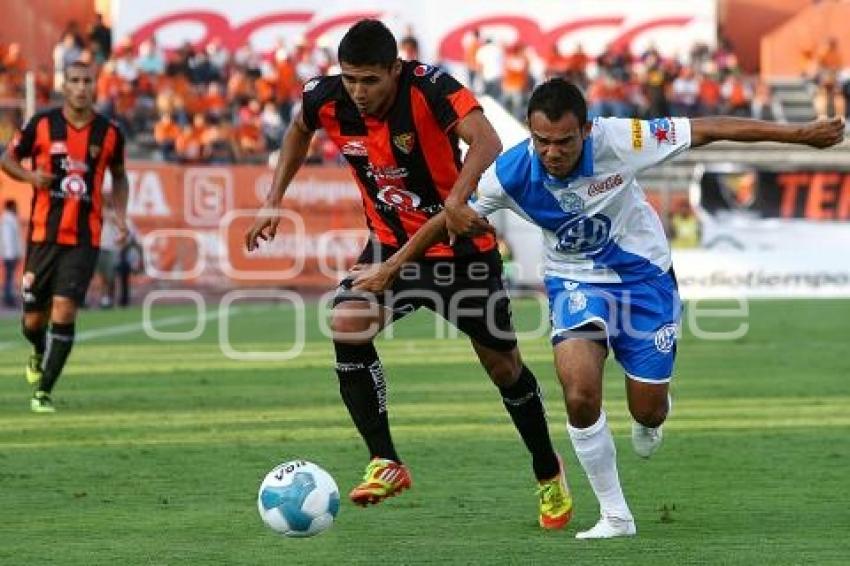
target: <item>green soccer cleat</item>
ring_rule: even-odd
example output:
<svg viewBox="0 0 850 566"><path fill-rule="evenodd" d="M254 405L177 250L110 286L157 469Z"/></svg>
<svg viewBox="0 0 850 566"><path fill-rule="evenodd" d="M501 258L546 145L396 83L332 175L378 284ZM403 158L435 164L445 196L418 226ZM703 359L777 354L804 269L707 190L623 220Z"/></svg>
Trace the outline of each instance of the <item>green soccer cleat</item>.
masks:
<svg viewBox="0 0 850 566"><path fill-rule="evenodd" d="M392 497L411 487L412 481L409 471L406 466L388 459L373 458L368 465L362 483L357 486L350 492L349 497L353 503L362 506L379 503L388 497Z"/></svg>
<svg viewBox="0 0 850 566"><path fill-rule="evenodd" d="M39 413L55 413L56 411L52 401L47 393L43 391L36 391L31 400L30 407L32 412Z"/></svg>
<svg viewBox="0 0 850 566"><path fill-rule="evenodd" d="M567 484L564 466L560 456L558 456L559 472L554 478L540 482L537 491L539 499L539 524L544 530L563 529L569 522L572 516L573 504L571 494Z"/></svg>
<svg viewBox="0 0 850 566"><path fill-rule="evenodd" d="M25 370L25 376L28 383L35 385L41 380L43 372L41 367L43 358L42 354L33 353L29 358Z"/></svg>

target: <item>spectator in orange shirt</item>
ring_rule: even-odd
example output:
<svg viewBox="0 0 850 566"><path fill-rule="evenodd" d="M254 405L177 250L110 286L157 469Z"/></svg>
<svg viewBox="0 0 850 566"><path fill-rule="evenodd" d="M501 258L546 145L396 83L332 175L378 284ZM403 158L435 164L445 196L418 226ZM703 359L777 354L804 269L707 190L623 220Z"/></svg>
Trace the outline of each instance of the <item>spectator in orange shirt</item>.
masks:
<svg viewBox="0 0 850 566"><path fill-rule="evenodd" d="M567 69L567 79L582 87L586 86L588 81L586 72L590 59L583 49L582 45L578 44L574 52L569 55Z"/></svg>
<svg viewBox="0 0 850 566"><path fill-rule="evenodd" d="M838 40L834 37L830 37L823 46L818 55L818 63L819 71L829 73L836 74L840 72L842 68L842 57L840 52Z"/></svg>
<svg viewBox="0 0 850 566"><path fill-rule="evenodd" d="M724 113L741 117L751 117L752 110L751 107L752 91L750 87L746 82L739 72L732 72L727 78L721 87L721 94L724 100Z"/></svg>
<svg viewBox="0 0 850 566"><path fill-rule="evenodd" d="M570 69L571 57L564 55L556 42L553 42L551 51L547 57L545 63L545 77L547 80L553 78L558 77L570 80L568 76Z"/></svg>
<svg viewBox="0 0 850 566"><path fill-rule="evenodd" d="M227 83L227 99L239 105L244 104L253 97L254 91L252 82L245 71L240 68L234 68Z"/></svg>
<svg viewBox="0 0 850 566"><path fill-rule="evenodd" d="M7 46L6 51L2 59L2 67L8 76L13 91L17 94L22 94L25 74L27 69L27 62L23 57L19 43L13 42Z"/></svg>
<svg viewBox="0 0 850 566"><path fill-rule="evenodd" d="M219 118L224 118L228 111L228 102L224 96L222 88L220 84L216 82L210 82L207 86L205 95L202 97L200 105L202 110L205 114Z"/></svg>
<svg viewBox="0 0 850 566"><path fill-rule="evenodd" d="M504 68L502 78L502 102L507 110L519 119L523 119L525 107L525 95L530 86L529 61L525 51L525 47L521 42L517 42L506 50L504 61Z"/></svg>
<svg viewBox="0 0 850 566"><path fill-rule="evenodd" d="M275 67L268 63L264 63L261 69L261 76L254 81L255 98L262 103L275 100L277 77Z"/></svg>
<svg viewBox="0 0 850 566"><path fill-rule="evenodd" d="M255 99L251 101L239 111L237 126L233 133L237 155L237 159L244 160L252 160L256 157L261 155L265 152L266 146L262 133L261 118L261 107L259 102Z"/></svg>
<svg viewBox="0 0 850 566"><path fill-rule="evenodd" d="M281 116L285 122L289 122L292 108L294 100L299 100L302 86L297 77L295 67L290 56L286 52L279 51L276 55L276 69L277 73L276 92L276 100Z"/></svg>
<svg viewBox="0 0 850 566"><path fill-rule="evenodd" d="M628 107L625 103L625 92L623 86L607 73L603 73L595 80L591 84L588 90L587 98L589 103L588 112L589 116L596 117L626 117L629 113Z"/></svg>
<svg viewBox="0 0 850 566"><path fill-rule="evenodd" d="M171 161L176 159L175 146L177 140L181 133L181 128L175 123L171 113L164 113L154 127L154 138L164 160Z"/></svg>
<svg viewBox="0 0 850 566"><path fill-rule="evenodd" d="M702 115L716 115L719 110L721 99L721 94L720 85L713 73L701 73L698 75L699 85L699 113Z"/></svg>
<svg viewBox="0 0 850 566"><path fill-rule="evenodd" d="M478 75L479 67L477 59L477 54L478 50L481 45L480 32L479 28L474 28L466 33L462 40L462 44L464 55L464 62L467 68L468 78L468 87L478 94L483 90L483 85L478 84Z"/></svg>
<svg viewBox="0 0 850 566"><path fill-rule="evenodd" d="M49 68L46 64L41 64L36 72L35 77L36 103L39 106L44 106L49 105L53 88L53 78Z"/></svg>
<svg viewBox="0 0 850 566"><path fill-rule="evenodd" d="M208 160L211 152L210 141L210 134L205 116L201 113L197 113L193 117L192 125L185 127L175 141L175 152L177 157L181 162L188 163L202 163Z"/></svg>

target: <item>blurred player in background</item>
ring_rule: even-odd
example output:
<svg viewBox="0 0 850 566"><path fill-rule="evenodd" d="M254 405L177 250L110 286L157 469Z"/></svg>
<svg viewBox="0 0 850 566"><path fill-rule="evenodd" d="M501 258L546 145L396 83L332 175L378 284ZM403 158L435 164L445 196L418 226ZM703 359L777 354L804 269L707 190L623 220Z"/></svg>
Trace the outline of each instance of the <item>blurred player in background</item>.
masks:
<svg viewBox="0 0 850 566"><path fill-rule="evenodd" d="M20 234L21 230L19 218L17 212L17 204L15 200L9 199L4 204L4 208L0 216L0 252L2 252L3 268L3 305L9 308L13 308L17 306L14 289L14 281L23 248Z"/></svg>
<svg viewBox="0 0 850 566"><path fill-rule="evenodd" d="M599 502L601 518L591 529L578 533L577 538L589 539L628 536L636 534L634 518L622 492L617 470L615 445L602 408L602 383L604 363L610 349L625 371L628 407L633 418L632 445L639 457L650 457L662 441L662 426L670 409L668 390L676 353L677 331L681 307L669 249L661 223L635 179L638 173L694 147L721 140L800 143L824 149L843 140L844 120L836 119L794 125L735 118L598 119L588 123L586 101L578 88L562 79L551 79L534 90L526 113L531 137L501 155L481 179L474 207L482 216L506 207L543 229L545 252L545 284L549 298L556 371L563 389L568 416L567 432ZM440 217L435 217L387 263L360 274L353 288L376 293L390 285L403 265L444 235Z"/></svg>
<svg viewBox="0 0 850 566"><path fill-rule="evenodd" d="M334 302L331 321L341 395L372 457L362 482L349 495L356 504L377 503L410 486L412 478L395 449L389 429L384 371L373 343L374 336L387 325L423 306L439 313L470 337L474 350L503 397L504 404L532 456L533 470L539 482L540 525L545 528L561 528L570 520L572 504L559 460L551 444L537 381L520 357L511 321L510 305L506 295L496 302L495 327L486 323L485 308L489 297L503 290L500 259L490 225L465 204L481 175L501 150L501 143L474 96L440 68L398 59L396 40L379 20L363 20L349 30L338 48L341 75L312 79L303 88L303 106L286 135L269 197L246 236L247 249L255 249L259 239L272 239L278 227L280 202L294 175L302 164L315 130L323 127L346 158L361 192L371 238L357 262L360 267L390 258L427 220L445 209L450 239L433 243L409 275L398 279L390 294L377 297L350 292L351 277L342 282ZM461 164L458 137L468 143L469 151ZM480 314L456 316L474 309Z"/></svg>
<svg viewBox="0 0 850 566"><path fill-rule="evenodd" d="M23 333L34 349L26 368L26 379L36 387L31 402L31 411L43 413L56 411L50 396L72 349L78 307L83 301L97 261L102 225L103 194L102 189L106 169L112 173L115 216L119 242L125 237L128 184L124 166L124 137L116 125L93 110L94 86L94 69L86 63L74 62L65 69L63 86L64 106L36 114L16 136L2 158L2 168L10 177L33 185L33 201L23 279ZM31 170L22 167L21 161L28 158L32 161Z"/></svg>

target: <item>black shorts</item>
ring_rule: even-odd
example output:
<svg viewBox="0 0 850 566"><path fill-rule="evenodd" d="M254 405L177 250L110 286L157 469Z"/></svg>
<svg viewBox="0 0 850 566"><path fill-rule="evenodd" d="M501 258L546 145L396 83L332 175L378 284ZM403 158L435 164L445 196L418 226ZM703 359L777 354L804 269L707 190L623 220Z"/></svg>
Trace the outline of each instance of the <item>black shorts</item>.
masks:
<svg viewBox="0 0 850 566"><path fill-rule="evenodd" d="M49 243L36 244L30 243L27 248L22 289L24 312L41 311L48 307L54 295L74 300L79 305L83 302L97 262L99 249L88 246L72 246Z"/></svg>
<svg viewBox="0 0 850 566"><path fill-rule="evenodd" d="M389 290L376 298L351 291L352 277L346 277L340 284L332 306L348 301L375 300L393 312L393 322L422 307L427 308L437 313L477 343L491 349L504 352L516 348L517 342L512 322L510 301L502 281L502 261L497 249L456 259L435 260L425 259L405 265ZM370 264L384 261L397 251L369 242L358 259L359 264Z"/></svg>

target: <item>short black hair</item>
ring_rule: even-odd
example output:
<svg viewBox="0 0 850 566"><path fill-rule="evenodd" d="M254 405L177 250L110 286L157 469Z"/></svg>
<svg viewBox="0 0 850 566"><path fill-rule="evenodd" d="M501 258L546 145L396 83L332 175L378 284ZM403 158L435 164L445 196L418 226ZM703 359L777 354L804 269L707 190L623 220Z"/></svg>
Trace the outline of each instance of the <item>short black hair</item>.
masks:
<svg viewBox="0 0 850 566"><path fill-rule="evenodd" d="M535 88L529 100L527 114L528 119L535 112L543 112L547 119L554 122L560 119L567 113L572 113L577 119L581 128L587 121L587 103L580 89L572 83L561 78L552 78Z"/></svg>
<svg viewBox="0 0 850 566"><path fill-rule="evenodd" d="M340 42L338 49L338 62L358 66L377 65L390 68L398 58L398 49L396 40L392 33L381 21L374 19L363 19L358 22L347 31Z"/></svg>
<svg viewBox="0 0 850 566"><path fill-rule="evenodd" d="M83 60L78 60L73 61L64 67L63 74L66 79L69 77L68 73L72 68L77 69L81 69L85 70L90 73L92 72L93 68L91 64Z"/></svg>

